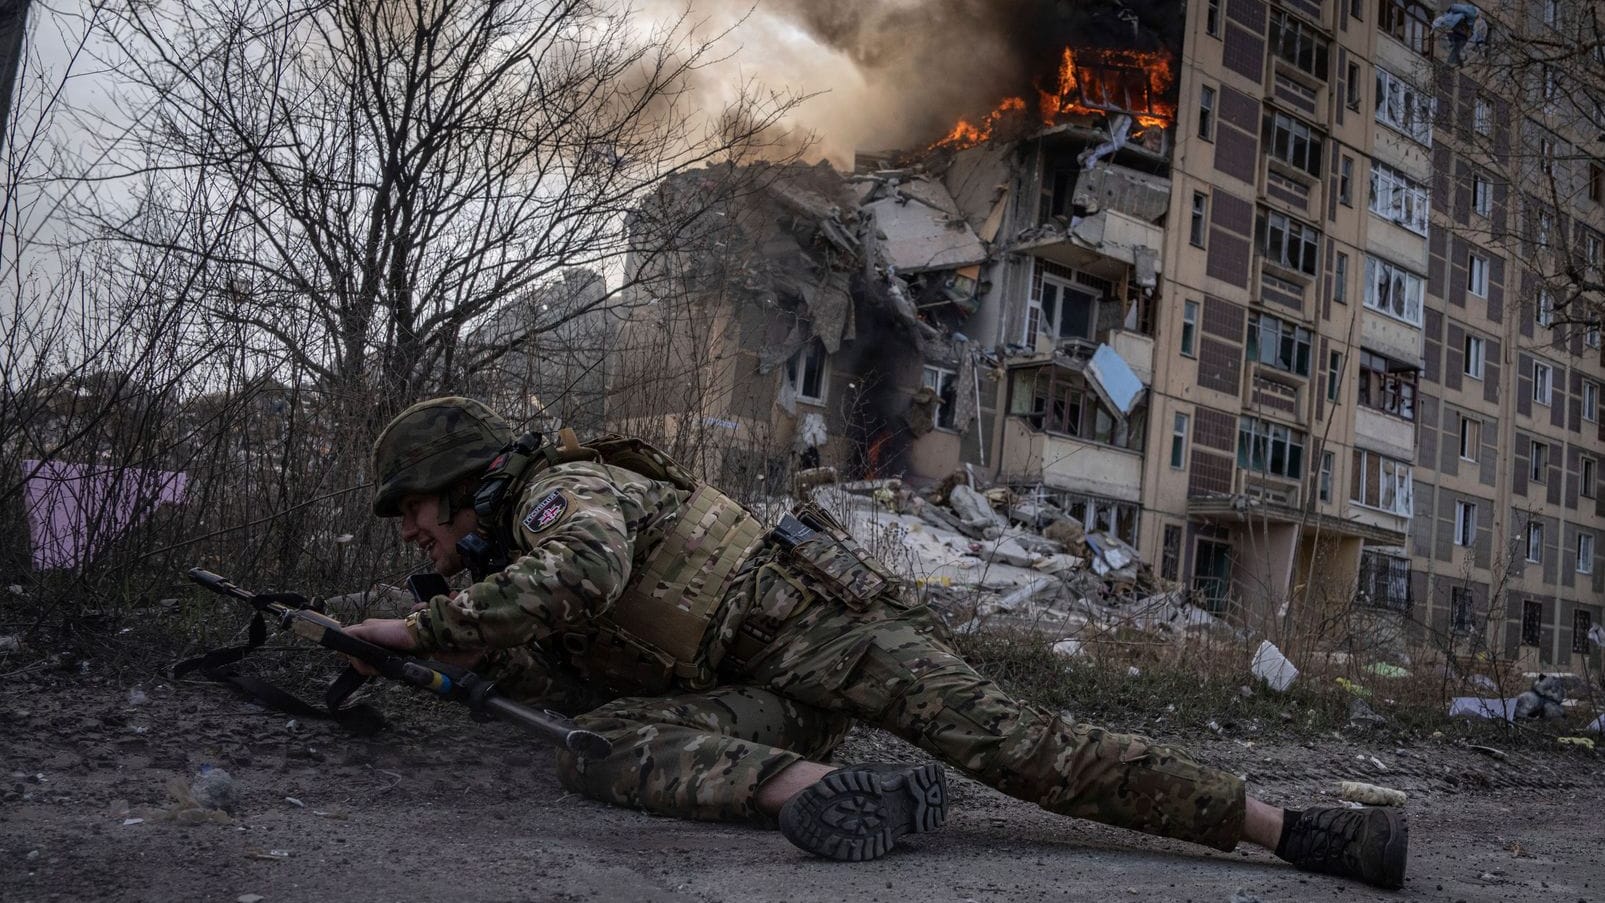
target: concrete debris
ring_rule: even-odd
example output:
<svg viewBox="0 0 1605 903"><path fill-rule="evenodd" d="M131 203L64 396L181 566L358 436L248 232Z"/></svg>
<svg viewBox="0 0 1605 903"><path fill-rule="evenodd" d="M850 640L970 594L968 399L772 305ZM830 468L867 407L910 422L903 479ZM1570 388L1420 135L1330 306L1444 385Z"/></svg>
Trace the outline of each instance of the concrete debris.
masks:
<svg viewBox="0 0 1605 903"><path fill-rule="evenodd" d="M990 539L1001 535L1005 526L1004 519L995 514L984 496L966 485L960 484L952 488L949 497L949 503L968 534Z"/></svg>
<svg viewBox="0 0 1605 903"><path fill-rule="evenodd" d="M1399 790L1362 782L1346 781L1339 783L1338 794L1339 798L1345 801L1368 805L1402 807L1407 801L1407 795Z"/></svg>
<svg viewBox="0 0 1605 903"><path fill-rule="evenodd" d="M894 480L817 486L806 496L835 514L866 547L884 555L889 540L896 545L890 556L938 607L951 602L956 631L973 632L994 616L1027 628L1088 629L1095 633L1128 630L1179 638L1232 631L1213 615L1191 604L1186 589L1157 580L1135 548L1110 531L1086 532L1080 522L1037 495L1002 487L977 486L973 476L962 470L923 494ZM1040 534L1031 525L1047 523ZM999 510L1025 516L1004 517Z"/></svg>
<svg viewBox="0 0 1605 903"><path fill-rule="evenodd" d="M1251 662L1251 670L1254 675L1264 681L1276 692L1285 692L1298 676L1299 671L1272 642L1265 640L1259 646Z"/></svg>

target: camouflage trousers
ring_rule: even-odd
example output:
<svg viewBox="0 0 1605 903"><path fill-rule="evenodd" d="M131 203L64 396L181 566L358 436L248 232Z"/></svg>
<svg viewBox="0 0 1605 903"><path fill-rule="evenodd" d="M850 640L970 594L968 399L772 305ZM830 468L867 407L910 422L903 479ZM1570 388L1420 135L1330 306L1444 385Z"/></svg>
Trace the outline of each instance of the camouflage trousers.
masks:
<svg viewBox="0 0 1605 903"><path fill-rule="evenodd" d="M993 682L979 675L955 651L931 610L878 600L860 611L827 601L809 602L782 620L772 642L748 663L727 664L721 674L729 683L709 690L662 697L628 697L611 700L577 719L614 742L614 752L607 760L587 762L559 755L564 786L595 799L678 817L771 822L754 804L758 787L793 763L825 758L855 720L881 727L1003 792L1061 814L1231 850L1240 839L1245 809L1244 783L1234 775L1202 765L1183 751L1138 736L1116 733L1015 701Z"/></svg>

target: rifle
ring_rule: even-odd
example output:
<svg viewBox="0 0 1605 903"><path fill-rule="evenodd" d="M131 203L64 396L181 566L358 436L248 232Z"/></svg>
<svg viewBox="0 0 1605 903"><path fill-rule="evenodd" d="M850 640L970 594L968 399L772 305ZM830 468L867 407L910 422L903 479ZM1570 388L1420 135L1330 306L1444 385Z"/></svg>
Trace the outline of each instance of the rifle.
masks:
<svg viewBox="0 0 1605 903"><path fill-rule="evenodd" d="M302 595L292 593L252 594L215 573L196 567L187 572L190 579L213 592L246 602L256 609L249 645L216 652L181 664L174 669L175 676L197 667L211 674L219 664L231 663L265 639L264 616L275 618L279 628L366 663L383 676L469 706L478 720L507 720L546 741L586 759L602 759L611 753L611 743L599 734L584 729L560 713L549 710L536 710L501 696L492 682L468 669L427 660L401 653L349 634L339 622L314 609ZM341 702L369 679L350 668L329 689L327 700L331 714L339 715ZM252 696L273 696L260 691L260 684L248 685L237 679L224 681L246 689ZM302 710L311 707L289 696ZM289 695L272 688L279 699ZM413 584L415 594L421 594L419 584Z"/></svg>

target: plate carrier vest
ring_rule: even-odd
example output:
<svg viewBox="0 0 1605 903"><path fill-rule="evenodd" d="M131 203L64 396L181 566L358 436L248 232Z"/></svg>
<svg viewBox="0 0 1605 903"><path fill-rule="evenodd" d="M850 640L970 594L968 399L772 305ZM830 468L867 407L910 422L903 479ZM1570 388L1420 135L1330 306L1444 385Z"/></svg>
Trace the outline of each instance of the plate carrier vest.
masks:
<svg viewBox="0 0 1605 903"><path fill-rule="evenodd" d="M704 639L738 568L763 541L767 531L760 521L735 500L693 476L661 451L641 439L609 436L582 447L571 429L559 429L556 445L522 436L493 460L475 496L475 509L505 550L516 549L511 489L519 488L544 469L563 463L592 461L668 483L690 493L667 534L637 567L612 609L580 628L559 634L559 643L582 676L626 692L662 693L676 682L693 690L711 687L717 681L704 653Z"/></svg>

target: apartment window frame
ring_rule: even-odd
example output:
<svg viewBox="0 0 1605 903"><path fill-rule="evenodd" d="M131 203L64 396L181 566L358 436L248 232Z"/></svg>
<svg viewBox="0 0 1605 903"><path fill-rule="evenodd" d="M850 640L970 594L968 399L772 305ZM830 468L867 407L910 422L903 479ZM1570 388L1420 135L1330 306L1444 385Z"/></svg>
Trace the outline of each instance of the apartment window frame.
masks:
<svg viewBox="0 0 1605 903"><path fill-rule="evenodd" d="M1266 314L1251 314L1245 343L1246 359L1303 377L1309 377L1313 337L1310 330L1293 322Z"/></svg>
<svg viewBox="0 0 1605 903"><path fill-rule="evenodd" d="M1556 28L1560 25L1561 17L1561 5L1560 0L1542 0L1542 20L1545 25L1551 28Z"/></svg>
<svg viewBox="0 0 1605 903"><path fill-rule="evenodd" d="M1407 613L1411 607L1411 562L1409 557L1368 549L1362 552L1360 567L1360 587L1370 607Z"/></svg>
<svg viewBox="0 0 1605 903"><path fill-rule="evenodd" d="M816 338L789 357L785 367L785 378L788 385L793 391L798 401L815 405L824 405L828 399L829 377L829 356L822 343Z"/></svg>
<svg viewBox="0 0 1605 903"><path fill-rule="evenodd" d="M1379 217L1422 236L1427 236L1430 218L1430 191L1426 185L1411 178L1399 170L1374 160L1371 164L1369 183L1370 188L1369 211Z"/></svg>
<svg viewBox="0 0 1605 903"><path fill-rule="evenodd" d="M1552 328L1555 320L1555 306L1554 297L1547 287L1540 289L1534 308L1534 322L1537 327L1544 328Z"/></svg>
<svg viewBox="0 0 1605 903"><path fill-rule="evenodd" d="M1582 406L1581 417L1584 422L1597 422L1600 396L1600 382L1588 379L1583 379L1581 392Z"/></svg>
<svg viewBox="0 0 1605 903"><path fill-rule="evenodd" d="M1488 295L1490 276L1490 262L1488 258L1474 251L1468 251L1467 264L1467 290L1470 295L1486 299Z"/></svg>
<svg viewBox="0 0 1605 903"><path fill-rule="evenodd" d="M1462 586L1451 586L1450 591L1450 628L1452 634L1463 635L1473 632L1476 627L1474 599L1469 588Z"/></svg>
<svg viewBox="0 0 1605 903"><path fill-rule="evenodd" d="M932 413L932 423L936 429L946 432L957 432L956 424L956 396L958 375L956 370L927 364L922 368L922 387L934 389L936 397Z"/></svg>
<svg viewBox="0 0 1605 903"><path fill-rule="evenodd" d="M1580 498L1597 499L1597 459L1587 455L1579 456L1578 489Z"/></svg>
<svg viewBox="0 0 1605 903"><path fill-rule="evenodd" d="M1478 532L1476 519L1477 515L1477 503L1463 500L1456 500L1455 509L1454 545L1464 548L1469 548L1475 545Z"/></svg>
<svg viewBox="0 0 1605 903"><path fill-rule="evenodd" d="M1434 15L1430 8L1414 0L1378 0L1378 32L1388 35L1420 55L1427 55L1430 49L1432 26Z"/></svg>
<svg viewBox="0 0 1605 903"><path fill-rule="evenodd" d="M1365 307L1417 327L1422 326L1426 280L1421 276L1387 260L1366 254L1366 285L1363 303Z"/></svg>
<svg viewBox="0 0 1605 903"><path fill-rule="evenodd" d="M1190 421L1190 415L1182 412L1175 412L1173 416L1173 427L1171 439L1170 460L1170 467L1175 470L1185 469Z"/></svg>
<svg viewBox="0 0 1605 903"><path fill-rule="evenodd" d="M1267 155L1276 160L1300 172L1316 178L1321 177L1326 136L1315 127L1291 115L1273 110L1265 116L1263 124Z"/></svg>
<svg viewBox="0 0 1605 903"><path fill-rule="evenodd" d="M1548 406L1552 404L1553 384L1553 367L1547 363L1535 361L1533 367L1533 403Z"/></svg>
<svg viewBox="0 0 1605 903"><path fill-rule="evenodd" d="M1413 467L1410 462L1390 457L1368 449L1354 448L1351 459L1351 483L1349 500L1356 505L1405 517L1413 514Z"/></svg>
<svg viewBox="0 0 1605 903"><path fill-rule="evenodd" d="M1492 211L1492 181L1481 172L1472 174L1472 212L1482 218L1490 218Z"/></svg>
<svg viewBox="0 0 1605 903"><path fill-rule="evenodd" d="M1198 131L1198 137L1207 142L1214 141L1215 123L1215 109L1217 101L1217 90L1214 86L1206 84L1201 86L1199 106Z"/></svg>
<svg viewBox="0 0 1605 903"><path fill-rule="evenodd" d="M1333 301L1339 304L1347 304L1346 298L1348 275L1349 255L1344 252L1335 252L1333 271Z"/></svg>
<svg viewBox="0 0 1605 903"><path fill-rule="evenodd" d="M1534 440L1531 443L1529 453L1529 480L1547 488L1549 479L1550 457L1550 447L1549 443Z"/></svg>
<svg viewBox="0 0 1605 903"><path fill-rule="evenodd" d="M1596 546L1594 533L1588 532L1579 532L1576 537L1575 551L1576 553L1575 572L1581 574L1593 574L1594 560Z"/></svg>
<svg viewBox="0 0 1605 903"><path fill-rule="evenodd" d="M1099 287L1079 282L1068 276L1057 273L1039 273L1040 286L1036 304L1041 313L1037 323L1041 332L1055 342L1067 340L1091 340L1096 334L1098 326L1098 310L1106 292ZM1083 317L1073 321L1068 317L1072 295L1087 299ZM1072 328L1078 325L1083 327L1077 331Z"/></svg>
<svg viewBox="0 0 1605 903"><path fill-rule="evenodd" d="M1482 95L1477 95L1473 101L1473 131L1480 136L1487 137L1491 136L1493 116L1492 105L1488 98Z"/></svg>
<svg viewBox="0 0 1605 903"><path fill-rule="evenodd" d="M1592 629L1592 611L1577 607L1574 611L1572 631L1573 630L1571 649L1572 653L1586 655L1590 653L1589 643L1590 639L1589 635Z"/></svg>
<svg viewBox="0 0 1605 903"><path fill-rule="evenodd" d="M1468 331L1464 337L1463 372L1465 376L1479 381L1484 378L1486 358L1486 347L1484 338L1473 334Z"/></svg>
<svg viewBox="0 0 1605 903"><path fill-rule="evenodd" d="M1306 447L1306 436L1303 432L1281 424L1248 415L1239 418L1237 458L1238 466L1244 469L1274 477L1296 481L1303 478L1303 459Z"/></svg>
<svg viewBox="0 0 1605 903"><path fill-rule="evenodd" d="M1319 248L1322 234L1319 230L1296 219L1276 211L1262 209L1257 222L1257 243L1261 253L1269 263L1282 269L1313 277L1319 272Z"/></svg>
<svg viewBox="0 0 1605 903"><path fill-rule="evenodd" d="M1354 158L1343 154L1340 158L1339 195L1339 202L1345 206L1352 207L1352 187L1354 164Z"/></svg>
<svg viewBox="0 0 1605 903"><path fill-rule="evenodd" d="M1195 300L1184 300L1184 306L1179 351L1182 356L1193 358L1197 357L1198 322L1200 309L1200 303Z"/></svg>
<svg viewBox="0 0 1605 903"><path fill-rule="evenodd" d="M1183 530L1179 525L1165 524L1162 533L1162 549L1160 571L1161 578L1173 582L1179 581L1180 555Z"/></svg>
<svg viewBox="0 0 1605 903"><path fill-rule="evenodd" d="M1317 486L1317 495L1320 502L1327 503L1331 502L1333 496L1335 472L1335 452L1325 450L1322 454Z"/></svg>
<svg viewBox="0 0 1605 903"><path fill-rule="evenodd" d="M1524 600L1523 605L1520 638L1520 645L1535 647L1540 646L1542 641L1543 611L1543 604L1536 600Z"/></svg>
<svg viewBox="0 0 1605 903"><path fill-rule="evenodd" d="M1412 367L1396 364L1387 358L1362 348L1359 353L1357 405L1413 422L1418 391L1419 371Z"/></svg>
<svg viewBox="0 0 1605 903"><path fill-rule="evenodd" d="M1212 37L1221 38L1221 0L1207 0L1206 6L1205 25L1206 34Z"/></svg>
<svg viewBox="0 0 1605 903"><path fill-rule="evenodd" d="M1350 61L1347 65L1347 81L1345 90L1346 94L1345 100L1347 108L1356 112L1361 109L1363 102L1363 90L1361 78L1361 68L1358 62Z"/></svg>
<svg viewBox="0 0 1605 903"><path fill-rule="evenodd" d="M1376 121L1429 148L1432 143L1433 100L1431 95L1403 78L1380 66L1374 66L1376 87L1375 112Z"/></svg>
<svg viewBox="0 0 1605 903"><path fill-rule="evenodd" d="M1341 389L1341 376L1343 361L1343 352L1335 350L1329 350L1327 381L1327 390L1326 395L1328 402L1335 405L1340 403Z"/></svg>
<svg viewBox="0 0 1605 903"><path fill-rule="evenodd" d="M1458 456L1460 460L1476 464L1480 455L1481 437L1483 423L1480 419L1468 417L1460 413L1458 425Z"/></svg>
<svg viewBox="0 0 1605 903"><path fill-rule="evenodd" d="M1208 216L1209 195L1205 192L1194 191L1192 195L1189 228L1189 241L1192 246L1199 248L1205 248Z"/></svg>
<svg viewBox="0 0 1605 903"><path fill-rule="evenodd" d="M1267 34L1267 53L1287 63L1305 74L1324 82L1328 80L1330 72L1330 45L1328 40L1313 26L1284 10L1273 8L1270 12Z"/></svg>
<svg viewBox="0 0 1605 903"><path fill-rule="evenodd" d="M1525 558L1526 562L1536 564L1542 563L1544 542L1544 523L1536 520L1531 520L1527 522L1526 537L1526 547Z"/></svg>

